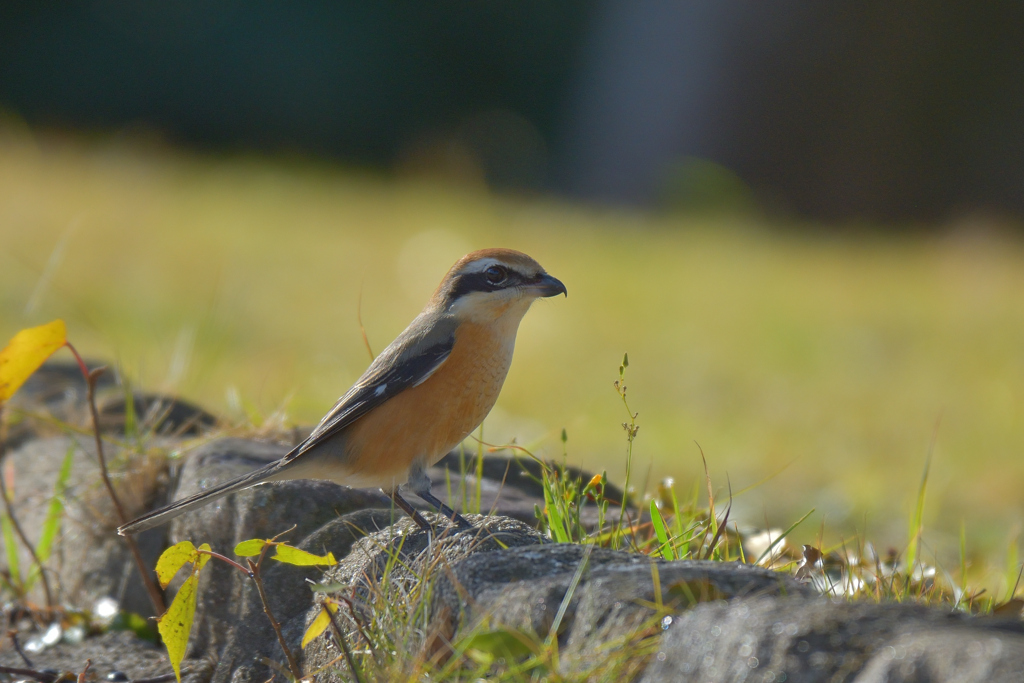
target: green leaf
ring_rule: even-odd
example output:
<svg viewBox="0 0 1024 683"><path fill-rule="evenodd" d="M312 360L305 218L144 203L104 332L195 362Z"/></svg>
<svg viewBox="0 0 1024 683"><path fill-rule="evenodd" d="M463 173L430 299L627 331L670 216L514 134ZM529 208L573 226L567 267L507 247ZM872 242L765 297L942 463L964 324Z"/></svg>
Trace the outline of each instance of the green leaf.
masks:
<svg viewBox="0 0 1024 683"><path fill-rule="evenodd" d="M181 682L180 666L185 656L196 607L199 569L194 569L187 579L182 585L170 606L158 621L158 630L166 648L170 662L179 683Z"/></svg>
<svg viewBox="0 0 1024 683"><path fill-rule="evenodd" d="M250 557L259 555L263 550L267 543L267 541L260 539L250 539L237 544L234 549L234 554L243 557Z"/></svg>
<svg viewBox="0 0 1024 683"><path fill-rule="evenodd" d="M40 562L44 562L49 558L52 548L52 543L60 527L60 522L64 511L63 499L71 473L75 446L70 445L62 462L48 511L42 527L42 532L36 550Z"/></svg>
<svg viewBox="0 0 1024 683"><path fill-rule="evenodd" d="M8 563L8 569L11 577L11 581L18 590L22 590L23 585L21 576L19 555L13 525L9 517L5 513L0 518L0 528L3 534L4 542Z"/></svg>
<svg viewBox="0 0 1024 683"><path fill-rule="evenodd" d="M34 372L56 351L66 343L66 330L65 323L58 319L47 324L22 330L13 337L6 347L0 350L0 403L7 401Z"/></svg>
<svg viewBox="0 0 1024 683"><path fill-rule="evenodd" d="M306 551L284 544L278 544L273 559L288 564L299 566L333 566L338 563L331 552L324 556L320 556L314 555Z"/></svg>
<svg viewBox="0 0 1024 683"><path fill-rule="evenodd" d="M650 503L650 513L653 525L659 544L660 553L665 560L676 560L674 549L670 542L665 522L655 500L652 499Z"/></svg>
<svg viewBox="0 0 1024 683"><path fill-rule="evenodd" d="M534 654L538 651L538 644L535 638L517 630L500 628L494 630L475 633L470 635L455 648L464 652L479 663L489 663L501 658L511 661Z"/></svg>
<svg viewBox="0 0 1024 683"><path fill-rule="evenodd" d="M545 470L544 477L544 488L545 506L543 511L547 519L547 526L554 540L560 543L567 543L570 541L559 505L559 501L556 498L558 490L557 482L553 482Z"/></svg>
<svg viewBox="0 0 1024 683"><path fill-rule="evenodd" d="M165 589L183 565L196 562L198 554L196 549L190 541L183 541L163 551L158 561L155 570L161 587ZM205 543L203 548L210 549Z"/></svg>
<svg viewBox="0 0 1024 683"><path fill-rule="evenodd" d="M324 632L330 626L331 620L329 611L333 612L337 609L332 603L324 603L320 612L307 629L301 641L301 648L305 649L307 645Z"/></svg>

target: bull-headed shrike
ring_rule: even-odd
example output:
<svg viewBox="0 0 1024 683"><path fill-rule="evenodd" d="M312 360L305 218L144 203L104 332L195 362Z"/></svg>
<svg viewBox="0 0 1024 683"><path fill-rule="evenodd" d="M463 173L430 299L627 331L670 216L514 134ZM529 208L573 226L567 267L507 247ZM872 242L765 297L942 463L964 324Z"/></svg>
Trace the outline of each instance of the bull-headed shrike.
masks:
<svg viewBox="0 0 1024 683"><path fill-rule="evenodd" d="M526 254L508 249L486 249L467 254L449 270L422 312L374 361L305 439L277 462L149 513L117 529L121 535L132 534L163 524L176 516L241 489L267 482L303 479L326 480L354 488L379 488L423 528L430 528L425 519L398 493L402 485L461 525L469 524L432 494L425 471L470 434L482 422L496 402L511 363L518 325L535 299L567 293L566 287Z"/></svg>

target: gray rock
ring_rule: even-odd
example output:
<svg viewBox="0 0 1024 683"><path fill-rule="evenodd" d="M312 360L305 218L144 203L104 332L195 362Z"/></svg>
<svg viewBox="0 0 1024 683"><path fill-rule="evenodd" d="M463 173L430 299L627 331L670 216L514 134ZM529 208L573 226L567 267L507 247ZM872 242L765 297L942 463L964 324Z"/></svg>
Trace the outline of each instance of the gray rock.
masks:
<svg viewBox="0 0 1024 683"><path fill-rule="evenodd" d="M14 472L12 493L15 514L33 545L37 546L52 498L59 471L68 449L74 449L71 475L65 495L65 510L51 556L47 563L53 591L61 603L79 609L90 609L99 598L115 598L125 610L152 616L152 608L125 541L116 534L117 521L112 504L101 482L93 439L85 437L55 437L32 440L8 454L7 462ZM134 461L129 473L120 473L119 450L115 444L106 441L104 448L108 461L114 464L112 475L128 515L145 507L146 494L160 487L164 460L158 452ZM166 530L155 529L136 537L144 560L152 567L165 545ZM31 566L28 553L19 543L22 573ZM42 601L41 587L37 581L32 595L38 602ZM7 566L5 557L0 557L0 565Z"/></svg>
<svg viewBox="0 0 1024 683"><path fill-rule="evenodd" d="M692 600L788 594L808 595L814 592L786 576L746 564L691 561L664 562L642 555L574 545L545 543L533 530L502 518L472 518L481 528L476 534L465 532L429 540L406 521L356 544L350 556L324 578L356 591L357 602L374 603L368 596L382 579L390 555L400 551L403 561L390 569L387 591L398 591L397 602L402 602L402 593L415 594L411 587L425 566L432 566L436 584L431 588L430 623L423 646L427 657L437 656L448 643L476 628L508 627L532 633L540 639L547 637L579 567L586 557L586 564L557 631L566 669L600 655L610 639L621 637L650 625L662 615L650 606L661 599L666 613L688 606ZM337 656L324 637L307 648L307 670L321 666ZM316 608L306 616L307 625L317 614ZM491 534L506 547L500 547L485 534ZM655 596L656 579L661 596Z"/></svg>
<svg viewBox="0 0 1024 683"><path fill-rule="evenodd" d="M245 683L260 683L269 679L275 672L262 661L269 660L286 667L286 658L267 618L255 584L240 573L214 560L207 564L200 585L200 596L192 633L191 656L211 660L216 664L202 681ZM271 611L281 626L285 639L293 653L298 657L306 616L315 602L311 584L324 578L322 569L296 567L265 558L261 574ZM333 520L294 545L317 554L331 552L337 557L345 557L355 541L380 528L386 528L391 521L391 512L386 510L363 510Z"/></svg>
<svg viewBox="0 0 1024 683"><path fill-rule="evenodd" d="M83 670L86 660L91 660L90 670L102 681L108 673L119 670L131 679L152 677L173 673L165 651L152 643L138 638L129 631L117 631L86 639L76 644L60 643L40 653L31 655L32 663L37 670L46 668L77 673ZM0 666L25 668L25 664L12 648L5 648L0 653ZM201 664L186 662L184 666L194 669L200 668Z"/></svg>
<svg viewBox="0 0 1024 683"><path fill-rule="evenodd" d="M602 649L610 638L620 637L642 628L660 615L648 606L662 602L666 612L678 610L696 601L768 594L810 594L810 590L784 575L744 564L697 561L662 562L640 554L593 548L573 594L569 598L557 635L567 658L588 656ZM588 550L583 545L555 544L477 555L453 568L451 582L442 581L438 589L439 600L451 613L463 615L459 627L464 630L484 622L532 632L542 639L550 635L553 621ZM661 591L656 595L655 580Z"/></svg>
<svg viewBox="0 0 1024 683"><path fill-rule="evenodd" d="M189 540L197 544L207 542L218 552L229 553L238 542L254 538L269 538L295 527L285 540L296 542L329 521L349 512L362 509L387 507L390 503L378 492L354 489L323 481L303 480L263 484L238 492L182 515L171 522L171 543ZM210 442L187 455L175 490L174 499L178 500L261 467L282 457L290 448L279 444L232 438L224 438Z"/></svg>
<svg viewBox="0 0 1024 683"><path fill-rule="evenodd" d="M374 595L379 592L387 596L387 600L401 609L428 608L433 620L429 631L444 638L453 635L458 622L458 612L447 607L448 601L435 602L433 606L419 604L411 595L428 596L431 591L419 585L421 575L430 575L438 580L435 590L439 589L449 572L456 571L463 561L478 554L490 554L501 549L535 545L545 541L533 528L511 518L468 515L467 519L475 528L463 531L448 525L446 520L426 512L426 517L437 525L437 533L424 533L408 518L399 519L394 525L356 542L347 557L325 575L324 582L346 587L339 595L345 598L354 597L357 605L367 606L374 603ZM306 671L314 670L334 660L337 654L326 637L320 637L308 646L304 653L304 667ZM297 639L320 610L316 605L298 623L290 624ZM359 616L364 620L387 618L364 609ZM344 623L354 628L350 619L342 617ZM396 563L390 558L401 558Z"/></svg>
<svg viewBox="0 0 1024 683"><path fill-rule="evenodd" d="M775 681L806 683L845 681L852 683L997 683L1024 680L1024 623L972 617L918 605L832 602L824 598L811 599L792 597L719 602L699 605L676 616L642 680L646 683L665 681L697 681L719 683Z"/></svg>
<svg viewBox="0 0 1024 683"><path fill-rule="evenodd" d="M405 516L384 507L391 504L378 492L353 489L326 482L307 480L269 483L238 492L176 518L171 522L169 544L188 540L196 544L209 543L213 550L235 560L233 549L239 542L255 538L271 538L288 531L280 540L321 555L330 550L338 559L347 555L353 542L370 531L386 528L394 518ZM263 657L282 663L286 660L264 613L254 583L235 568L214 560L203 571L190 651L195 657L212 657L217 662L211 681L263 681L270 677L271 670L257 660ZM184 497L272 462L287 452L288 446L227 437L208 443L186 457L174 498ZM267 559L262 574L272 612L282 624L302 622L314 598L307 580L320 579L321 570L284 565ZM301 626L292 626L287 630L296 651L301 637Z"/></svg>

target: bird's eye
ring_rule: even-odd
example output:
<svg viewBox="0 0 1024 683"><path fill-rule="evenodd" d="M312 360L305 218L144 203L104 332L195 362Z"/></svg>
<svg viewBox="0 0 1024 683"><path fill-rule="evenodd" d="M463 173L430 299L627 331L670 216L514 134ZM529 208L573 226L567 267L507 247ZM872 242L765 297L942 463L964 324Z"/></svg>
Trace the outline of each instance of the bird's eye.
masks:
<svg viewBox="0 0 1024 683"><path fill-rule="evenodd" d="M489 283L495 285L500 283L506 279L507 275L506 269L499 266L491 266L484 271L485 277Z"/></svg>

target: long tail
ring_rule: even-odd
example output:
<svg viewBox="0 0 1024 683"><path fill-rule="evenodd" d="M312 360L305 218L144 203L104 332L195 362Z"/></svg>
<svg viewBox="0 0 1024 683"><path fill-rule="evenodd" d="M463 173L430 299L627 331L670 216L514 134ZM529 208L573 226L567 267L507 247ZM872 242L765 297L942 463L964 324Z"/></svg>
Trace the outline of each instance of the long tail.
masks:
<svg viewBox="0 0 1024 683"><path fill-rule="evenodd" d="M209 489L204 490L187 498L172 503L164 507L146 514L118 528L118 533L123 536L138 533L165 523L178 516L192 509L200 507L235 491L259 484L281 470L280 462L274 462L264 467Z"/></svg>

